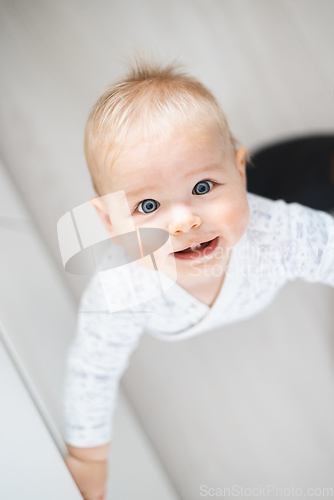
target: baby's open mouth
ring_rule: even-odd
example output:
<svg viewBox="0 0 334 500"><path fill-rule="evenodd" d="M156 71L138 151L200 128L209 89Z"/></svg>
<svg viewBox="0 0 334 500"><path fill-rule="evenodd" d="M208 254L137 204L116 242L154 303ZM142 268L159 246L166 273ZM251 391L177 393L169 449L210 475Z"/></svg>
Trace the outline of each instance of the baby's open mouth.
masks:
<svg viewBox="0 0 334 500"><path fill-rule="evenodd" d="M213 252L216 248L218 244L219 236L218 236L213 239L203 242L200 244L188 247L186 249L179 251L173 253L174 257L178 259L187 259L193 260L198 259L202 257L207 256Z"/></svg>
<svg viewBox="0 0 334 500"><path fill-rule="evenodd" d="M179 253L177 254L183 253L187 253L198 250L205 248L214 240L210 240L208 241L207 241L192 247L188 247L185 249L181 251L175 252L173 253Z"/></svg>

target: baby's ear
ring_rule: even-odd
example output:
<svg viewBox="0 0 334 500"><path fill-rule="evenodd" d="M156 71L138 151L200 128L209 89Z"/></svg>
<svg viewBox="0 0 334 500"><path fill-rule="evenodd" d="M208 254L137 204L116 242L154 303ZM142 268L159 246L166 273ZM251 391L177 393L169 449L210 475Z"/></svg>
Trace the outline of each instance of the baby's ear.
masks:
<svg viewBox="0 0 334 500"><path fill-rule="evenodd" d="M106 207L101 198L97 197L92 197L90 200L91 204L93 205L102 221L104 226L113 240L116 244L120 244L118 237L114 234L114 230Z"/></svg>
<svg viewBox="0 0 334 500"><path fill-rule="evenodd" d="M235 154L235 158L236 166L245 183L246 183L246 159L248 154L248 150L246 148L242 147L237 150Z"/></svg>

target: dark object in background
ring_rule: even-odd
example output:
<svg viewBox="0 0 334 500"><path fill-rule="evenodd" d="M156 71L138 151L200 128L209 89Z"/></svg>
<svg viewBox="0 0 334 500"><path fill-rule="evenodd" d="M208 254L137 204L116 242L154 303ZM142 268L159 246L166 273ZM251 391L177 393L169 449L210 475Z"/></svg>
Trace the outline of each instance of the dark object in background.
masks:
<svg viewBox="0 0 334 500"><path fill-rule="evenodd" d="M328 212L334 210L334 135L317 135L284 141L259 150L251 155L253 165L247 165L247 191L274 200L282 199L288 202L297 202L311 208Z"/></svg>

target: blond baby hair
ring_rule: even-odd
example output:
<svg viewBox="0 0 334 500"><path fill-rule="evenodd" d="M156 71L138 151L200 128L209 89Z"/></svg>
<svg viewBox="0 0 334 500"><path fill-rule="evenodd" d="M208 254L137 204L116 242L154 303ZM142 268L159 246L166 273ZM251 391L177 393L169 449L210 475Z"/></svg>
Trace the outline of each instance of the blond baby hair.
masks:
<svg viewBox="0 0 334 500"><path fill-rule="evenodd" d="M230 131L226 118L219 104L211 92L195 78L182 71L181 65L173 62L164 65L150 62L138 56L125 76L109 86L93 106L86 124L84 146L86 158L94 189L100 197L103 193L103 186L107 183L108 173L121 151L142 141L151 141L155 139L168 137L171 133L183 130L190 134L211 124L217 125L227 154L235 153L239 144Z"/></svg>

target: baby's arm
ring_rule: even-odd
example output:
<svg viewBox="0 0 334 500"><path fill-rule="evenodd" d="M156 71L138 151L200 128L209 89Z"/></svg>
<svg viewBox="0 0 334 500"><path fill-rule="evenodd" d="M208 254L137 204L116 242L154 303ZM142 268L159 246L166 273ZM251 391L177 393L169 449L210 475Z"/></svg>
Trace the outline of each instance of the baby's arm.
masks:
<svg viewBox="0 0 334 500"><path fill-rule="evenodd" d="M68 352L63 402L64 408L65 438L69 452L66 462L81 492L86 495L88 500L95 500L97 493L102 494L105 487L109 449L112 436L112 417L116 404L119 381L128 364L130 355L137 345L144 330L145 318L143 314L129 310L111 314L107 310L101 285L98 276L89 285L81 300L78 316L76 334ZM120 286L127 286L124 282Z"/></svg>
<svg viewBox="0 0 334 500"><path fill-rule="evenodd" d="M96 447L84 448L79 448L67 444L67 448L69 453L65 459L65 462L81 492L85 500L104 500L105 496L105 487L107 479L108 463L108 459L110 447L110 443L108 443Z"/></svg>
<svg viewBox="0 0 334 500"><path fill-rule="evenodd" d="M283 239L283 260L287 273L288 279L292 280L296 278L299 278L309 282L315 282L328 284L334 287L334 217L325 212L306 207L297 203L285 204L285 215L288 221L287 228L287 233Z"/></svg>

